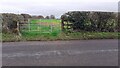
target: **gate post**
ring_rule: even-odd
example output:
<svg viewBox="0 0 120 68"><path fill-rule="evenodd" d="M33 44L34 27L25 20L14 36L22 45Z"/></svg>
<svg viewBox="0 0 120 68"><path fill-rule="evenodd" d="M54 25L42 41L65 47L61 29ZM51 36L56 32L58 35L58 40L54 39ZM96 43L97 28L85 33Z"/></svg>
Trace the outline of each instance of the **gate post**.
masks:
<svg viewBox="0 0 120 68"><path fill-rule="evenodd" d="M61 26L63 32L64 30L64 22L65 21L61 20Z"/></svg>
<svg viewBox="0 0 120 68"><path fill-rule="evenodd" d="M28 29L29 27L29 33L30 31L30 20L28 18L28 22L29 26Z"/></svg>
<svg viewBox="0 0 120 68"><path fill-rule="evenodd" d="M18 35L21 36L20 29L20 25L18 21L17 24Z"/></svg>

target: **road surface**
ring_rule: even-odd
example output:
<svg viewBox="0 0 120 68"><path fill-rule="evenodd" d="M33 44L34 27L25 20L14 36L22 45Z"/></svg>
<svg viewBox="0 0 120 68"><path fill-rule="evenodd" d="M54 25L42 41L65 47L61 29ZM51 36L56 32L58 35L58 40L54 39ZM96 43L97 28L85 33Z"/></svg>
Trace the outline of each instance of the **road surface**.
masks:
<svg viewBox="0 0 120 68"><path fill-rule="evenodd" d="M3 43L2 49L3 53L2 56L3 62L3 66L117 66L118 64L118 40L75 40L73 41L40 41L22 42L9 42Z"/></svg>

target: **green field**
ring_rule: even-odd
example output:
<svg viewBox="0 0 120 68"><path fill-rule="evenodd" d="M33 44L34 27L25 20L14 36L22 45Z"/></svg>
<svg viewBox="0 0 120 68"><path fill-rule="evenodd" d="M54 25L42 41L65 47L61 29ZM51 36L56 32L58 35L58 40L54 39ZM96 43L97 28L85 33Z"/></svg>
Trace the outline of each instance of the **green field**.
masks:
<svg viewBox="0 0 120 68"><path fill-rule="evenodd" d="M61 20L53 19L32 19L34 20L29 20L29 24L25 27L28 27L26 29L22 29L22 34L25 35L29 35L30 33L31 37L33 35L37 35L40 34L38 35L45 34L50 34L55 36L59 34L61 32L61 28L60 24Z"/></svg>
<svg viewBox="0 0 120 68"><path fill-rule="evenodd" d="M50 22L59 23L61 22L61 20L53 19L33 19L35 20L31 20L31 23L43 22L52 23Z"/></svg>

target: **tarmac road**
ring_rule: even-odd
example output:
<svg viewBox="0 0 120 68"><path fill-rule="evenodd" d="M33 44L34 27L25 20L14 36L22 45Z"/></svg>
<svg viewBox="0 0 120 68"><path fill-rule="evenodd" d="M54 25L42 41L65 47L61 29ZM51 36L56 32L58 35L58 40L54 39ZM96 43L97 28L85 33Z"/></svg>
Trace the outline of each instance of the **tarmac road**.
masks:
<svg viewBox="0 0 120 68"><path fill-rule="evenodd" d="M60 41L38 41L20 42L9 42L3 43L2 50L2 60L3 66L117 66L118 64L118 40L114 40L111 39L107 40L84 40Z"/></svg>

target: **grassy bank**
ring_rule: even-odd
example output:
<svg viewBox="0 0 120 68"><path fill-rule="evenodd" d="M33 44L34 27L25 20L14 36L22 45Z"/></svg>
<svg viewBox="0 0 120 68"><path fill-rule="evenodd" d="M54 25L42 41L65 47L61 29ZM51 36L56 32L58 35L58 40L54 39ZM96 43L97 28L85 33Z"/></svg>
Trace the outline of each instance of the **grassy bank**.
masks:
<svg viewBox="0 0 120 68"><path fill-rule="evenodd" d="M27 33L27 32L23 34L22 35L21 37L11 34L4 34L3 32L2 36L2 40L3 42L7 41L5 42L10 41L47 41L62 40L81 40L96 39L116 39L120 38L120 35L119 37L120 33L114 32L81 32L69 33L65 34L67 33L62 33L62 32L58 34L54 33L43 33L45 34L41 33L37 33L31 32L33 33Z"/></svg>

